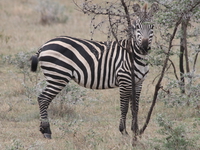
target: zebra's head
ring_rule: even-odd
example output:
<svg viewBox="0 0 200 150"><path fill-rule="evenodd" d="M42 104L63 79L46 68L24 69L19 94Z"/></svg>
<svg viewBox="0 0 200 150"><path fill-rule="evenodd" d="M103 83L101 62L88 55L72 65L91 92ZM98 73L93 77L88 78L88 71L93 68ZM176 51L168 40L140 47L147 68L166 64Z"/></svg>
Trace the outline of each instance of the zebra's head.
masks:
<svg viewBox="0 0 200 150"><path fill-rule="evenodd" d="M133 5L133 9L137 17L133 22L133 38L136 43L136 45L140 51L141 54L147 54L148 52L151 48L151 44L153 36L153 30L154 24L153 26L152 20L153 14L157 12L158 10L158 4L154 3L153 3L149 11L147 13L147 5L143 5L145 6L141 9L139 4L135 4Z"/></svg>

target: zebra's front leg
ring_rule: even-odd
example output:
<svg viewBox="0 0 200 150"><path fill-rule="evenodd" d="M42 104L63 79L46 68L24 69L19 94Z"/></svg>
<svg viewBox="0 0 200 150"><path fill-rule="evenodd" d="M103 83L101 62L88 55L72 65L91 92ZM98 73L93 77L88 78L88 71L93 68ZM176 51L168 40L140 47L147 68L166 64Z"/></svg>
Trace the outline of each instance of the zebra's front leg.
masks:
<svg viewBox="0 0 200 150"><path fill-rule="evenodd" d="M130 107L132 114L132 122L131 129L133 132L133 134L137 134L139 132L138 121L138 104L136 101L135 104L137 106L133 106L132 97L130 97Z"/></svg>
<svg viewBox="0 0 200 150"><path fill-rule="evenodd" d="M132 112L132 124L131 129L133 132L133 134L138 135L139 133L138 120L138 113L136 112Z"/></svg>
<svg viewBox="0 0 200 150"><path fill-rule="evenodd" d="M135 92L136 96L135 94L135 100L134 98L133 100L131 95L130 97L130 106L132 114L132 121L131 130L132 130L134 135L138 135L139 134L138 119L139 102L139 99L142 87L142 81L140 82L136 85ZM134 99L134 104L133 106L133 101Z"/></svg>
<svg viewBox="0 0 200 150"><path fill-rule="evenodd" d="M119 129L123 136L124 135L128 135L128 132L126 130L126 116L128 111L129 103L129 96L127 97L128 96L124 93L120 92L120 102L121 116L120 120Z"/></svg>

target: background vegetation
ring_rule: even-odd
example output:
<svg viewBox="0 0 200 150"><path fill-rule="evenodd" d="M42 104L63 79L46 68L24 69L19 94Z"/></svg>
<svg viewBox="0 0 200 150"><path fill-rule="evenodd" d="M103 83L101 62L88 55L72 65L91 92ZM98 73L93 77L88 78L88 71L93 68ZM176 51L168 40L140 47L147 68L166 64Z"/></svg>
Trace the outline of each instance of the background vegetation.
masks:
<svg viewBox="0 0 200 150"><path fill-rule="evenodd" d="M107 28L102 27L100 31L95 30L94 34L91 21L92 16L88 16L79 11L72 1L58 0L59 1L47 0L43 1L29 0L18 0L14 1L0 0L0 44L0 112L0 149L12 150L17 149L43 150L50 149L113 149L119 150L136 149L200 149L200 132L199 75L199 62L198 58L194 71L191 78L190 74L183 74L186 80L185 84L186 94L181 94L180 89L180 82L174 75L174 68L169 66L162 83L162 89L159 93L157 102L149 125L145 132L138 141L136 147L131 147L131 138L122 136L118 129L120 113L119 106L119 94L117 89L98 91L85 89L78 86L72 81L52 103L49 109L53 140L45 140L39 132L39 111L37 101L37 97L45 85L43 76L40 71L36 74L29 71L30 66L29 58L37 51L38 47L48 40L56 36L63 35L67 35L82 38L106 41L108 36L102 32ZM157 26L156 35L153 42L154 47L150 56L152 65L147 79L144 84L140 102L139 121L139 125L143 124L152 100L153 91L157 75L160 73L165 54L165 48L162 53L157 43L164 49L168 42L158 35L160 31L165 31L162 37L166 37L172 30L168 23L165 30L160 30L163 29L162 21L167 19L159 17L161 26ZM192 65L196 54L199 50L198 48L199 26L199 22L192 19L188 27L191 39L187 41L192 45L187 47L190 53L189 59ZM173 45L179 45L174 47L170 57L173 63L168 65L178 67L180 54L179 49L180 44L179 41L180 37L178 33ZM131 119L130 114L128 115L127 126L130 134ZM174 8L174 12L179 11ZM103 2L98 0L94 2Z"/></svg>

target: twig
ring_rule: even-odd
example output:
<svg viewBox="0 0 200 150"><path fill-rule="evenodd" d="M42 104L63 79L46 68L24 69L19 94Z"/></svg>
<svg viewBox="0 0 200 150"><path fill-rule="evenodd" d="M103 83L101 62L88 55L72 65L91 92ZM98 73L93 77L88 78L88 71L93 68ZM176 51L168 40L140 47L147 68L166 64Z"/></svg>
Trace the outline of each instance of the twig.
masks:
<svg viewBox="0 0 200 150"><path fill-rule="evenodd" d="M174 71L174 74L177 80L179 80L178 76L177 75L175 66L171 59L168 60L170 61Z"/></svg>
<svg viewBox="0 0 200 150"><path fill-rule="evenodd" d="M195 72L196 64L199 52L200 51L198 51L195 56L194 62L193 65L193 72ZM200 47L200 46L199 45L199 47Z"/></svg>
<svg viewBox="0 0 200 150"><path fill-rule="evenodd" d="M112 25L110 14L108 14L109 22L111 29L110 27L111 31L111 32L117 43L120 47L128 51L130 50L126 48L128 47L125 47L120 44L116 34L115 33L113 29L113 23Z"/></svg>

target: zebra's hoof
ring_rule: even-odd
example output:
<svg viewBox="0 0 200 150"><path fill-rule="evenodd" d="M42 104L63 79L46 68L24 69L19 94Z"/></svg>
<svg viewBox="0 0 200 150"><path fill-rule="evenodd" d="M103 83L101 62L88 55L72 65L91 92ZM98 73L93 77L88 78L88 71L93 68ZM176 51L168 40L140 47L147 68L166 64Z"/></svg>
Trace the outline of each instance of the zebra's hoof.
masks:
<svg viewBox="0 0 200 150"><path fill-rule="evenodd" d="M51 139L51 134L45 133L43 134L44 138L49 139Z"/></svg>
<svg viewBox="0 0 200 150"><path fill-rule="evenodd" d="M125 130L121 132L122 134L123 135L128 136L129 135L127 131Z"/></svg>

